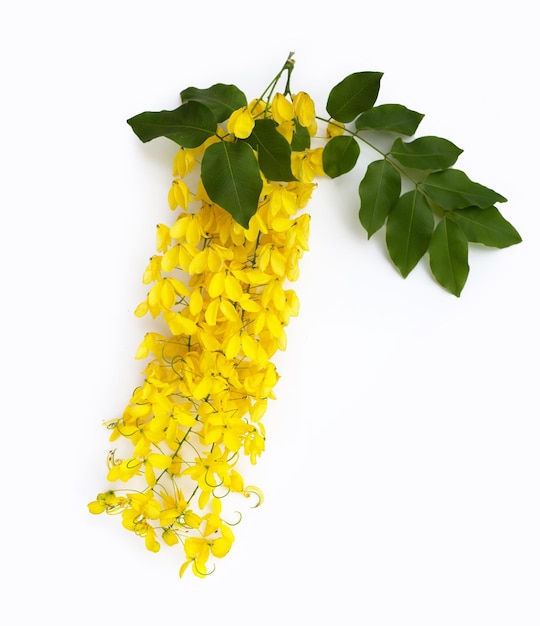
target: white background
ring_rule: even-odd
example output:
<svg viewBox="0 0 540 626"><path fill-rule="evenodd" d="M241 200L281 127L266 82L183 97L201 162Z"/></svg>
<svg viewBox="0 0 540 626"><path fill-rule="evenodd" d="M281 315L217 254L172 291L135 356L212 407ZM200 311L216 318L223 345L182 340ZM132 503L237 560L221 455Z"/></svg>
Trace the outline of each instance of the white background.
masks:
<svg viewBox="0 0 540 626"><path fill-rule="evenodd" d="M0 248L2 279L1 567L6 578L0 590L6 624L218 623L224 626L325 623L370 626L538 626L540 622L540 478L538 384L538 275L540 255L538 195L538 40L532 2L427 2L294 2L70 1L3 3L0 15L2 160ZM381 236L368 241L357 220L357 175L322 181L308 208L312 216L311 251L303 258L298 288L302 313L288 326L289 348L276 359L282 377L266 417L267 453L245 476L267 495L263 507L245 510L233 549L209 579L177 578L182 554L166 547L154 555L115 518L90 516L85 505L107 486L105 458L110 445L101 422L119 415L140 378L134 351L153 321L132 316L147 291L140 278L155 244L155 224L173 219L166 203L175 146L162 139L142 145L124 121L142 111L177 107L181 88L224 82L237 84L250 98L258 96L292 50L296 56L292 89L309 91L322 114L329 89L352 71L384 71L379 102L398 102L426 114L418 133L446 137L465 150L457 165L475 179L509 198L501 210L522 234L524 243L501 251L477 247L470 253L471 275L460 299L436 286L424 262L404 281L388 260Z"/></svg>

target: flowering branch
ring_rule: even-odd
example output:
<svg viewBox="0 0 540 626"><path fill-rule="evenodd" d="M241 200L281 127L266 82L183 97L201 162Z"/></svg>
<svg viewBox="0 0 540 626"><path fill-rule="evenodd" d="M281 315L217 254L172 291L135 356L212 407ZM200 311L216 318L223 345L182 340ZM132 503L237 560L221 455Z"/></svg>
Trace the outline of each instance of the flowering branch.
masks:
<svg viewBox="0 0 540 626"><path fill-rule="evenodd" d="M162 319L167 331L146 333L135 355L146 362L143 382L134 391L121 417L107 423L111 441L123 446L121 459L114 450L109 453L107 479L113 484L88 505L91 513L120 514L123 526L143 538L147 549L157 553L162 545L183 545L184 559L179 570L181 577L188 568L200 578L215 570L212 561L228 554L235 540L231 520L223 505L227 497L256 495L258 507L264 497L257 487L245 485L239 461L244 456L255 465L265 448L264 416L280 376L271 358L287 345L286 327L299 310L299 299L290 284L299 278L299 262L308 247L310 216L304 211L316 185L316 176L339 177L355 168L363 141L381 157L370 163L359 185L360 219L369 236L385 225L389 255L405 277L427 251L435 279L458 296L468 275L467 252L469 241L502 248L520 241L519 233L501 216L494 203L506 201L500 194L471 180L453 166L462 150L447 140L426 136L406 143L400 136L413 136L423 115L396 104L375 106L382 74L377 72L352 73L331 90L327 104L328 119L316 117L314 102L305 91L291 92L291 75L295 64L291 55L260 97L249 102L238 86L219 83L205 89L190 87L181 92L182 104L174 111L144 112L127 120L143 143L163 135L178 144L168 202L174 216L172 223L156 226L156 250L142 276L149 293L136 309L136 315ZM370 130L398 136L387 153L363 134ZM325 146L312 147L318 120L327 123ZM402 192L402 178L413 182L413 190ZM275 92L284 73L287 81L282 92Z"/></svg>

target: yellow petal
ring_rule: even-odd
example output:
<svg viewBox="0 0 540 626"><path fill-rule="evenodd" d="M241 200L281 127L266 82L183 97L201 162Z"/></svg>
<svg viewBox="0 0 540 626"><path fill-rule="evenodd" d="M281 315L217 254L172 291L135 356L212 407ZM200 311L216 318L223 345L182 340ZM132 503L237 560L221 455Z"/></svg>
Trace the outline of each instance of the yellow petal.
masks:
<svg viewBox="0 0 540 626"><path fill-rule="evenodd" d="M205 445L210 445L214 443L216 443L220 440L222 435L222 431L221 430L217 428L213 428L207 432L204 438L204 441Z"/></svg>
<svg viewBox="0 0 540 626"><path fill-rule="evenodd" d="M209 303L206 309L205 314L205 319L209 326L215 326L217 321L217 316L219 309L220 301L217 297Z"/></svg>
<svg viewBox="0 0 540 626"><path fill-rule="evenodd" d="M156 539L155 532L153 528L149 527L149 528L145 536L145 542L146 548L150 551L155 552L159 552L160 548L160 544Z"/></svg>
<svg viewBox="0 0 540 626"><path fill-rule="evenodd" d="M233 334L226 344L225 349L225 356L230 360L234 359L237 355L240 349L241 342L239 334Z"/></svg>
<svg viewBox="0 0 540 626"><path fill-rule="evenodd" d="M138 317L143 317L148 311L148 302L146 301L142 301L136 308L134 314Z"/></svg>
<svg viewBox="0 0 540 626"><path fill-rule="evenodd" d="M145 474L145 479L149 487L152 488L155 486L156 482L156 478L155 473L150 463L146 463L145 465L145 469L144 476Z"/></svg>
<svg viewBox="0 0 540 626"><path fill-rule="evenodd" d="M172 320L167 320L172 333L175 335L182 335L182 334L190 336L196 333L198 329L197 324L192 320L180 314L176 314Z"/></svg>
<svg viewBox="0 0 540 626"><path fill-rule="evenodd" d="M222 346L218 338L206 332L199 332L199 338L205 349L212 352L216 352L221 350Z"/></svg>
<svg viewBox="0 0 540 626"><path fill-rule="evenodd" d="M271 226L274 231L279 232L285 232L290 229L293 223L289 218L281 217L276 217L271 222Z"/></svg>
<svg viewBox="0 0 540 626"><path fill-rule="evenodd" d="M184 562L180 568L179 572L179 576L181 579L183 575L191 563L191 561L189 560L185 562Z"/></svg>
<svg viewBox="0 0 540 626"><path fill-rule="evenodd" d="M159 469L167 469L171 464L172 460L170 456L162 454L154 453L149 455L147 460L154 468Z"/></svg>
<svg viewBox="0 0 540 626"><path fill-rule="evenodd" d="M242 476L237 471L233 469L230 473L231 482L229 486L230 490L236 492L242 492L244 489L244 482Z"/></svg>
<svg viewBox="0 0 540 626"><path fill-rule="evenodd" d="M243 351L246 357L252 361L257 362L258 344L249 334L245 333L242 336L241 342Z"/></svg>
<svg viewBox="0 0 540 626"><path fill-rule="evenodd" d="M260 310L260 306L257 302L250 298L248 294L244 293L238 302L243 310L249 312L257 312Z"/></svg>
<svg viewBox="0 0 540 626"><path fill-rule="evenodd" d="M199 528L202 522L201 517L192 511L190 509L184 513L184 523L188 526L192 528Z"/></svg>
<svg viewBox="0 0 540 626"><path fill-rule="evenodd" d="M179 295L188 297L191 293L190 289L181 281L177 279L168 277L167 280L173 288L175 292Z"/></svg>
<svg viewBox="0 0 540 626"><path fill-rule="evenodd" d="M169 272L173 270L179 263L179 246L175 245L167 250L164 254L162 258L161 267L164 272Z"/></svg>
<svg viewBox="0 0 540 626"><path fill-rule="evenodd" d="M224 289L225 293L230 300L237 302L241 299L244 294L243 290L238 280L231 274L227 274L224 280Z"/></svg>
<svg viewBox="0 0 540 626"><path fill-rule="evenodd" d="M225 299L221 299L219 306L220 310L227 319L232 322L236 322L240 319L237 311L234 306L230 301Z"/></svg>
<svg viewBox="0 0 540 626"><path fill-rule="evenodd" d="M267 400L263 399L256 402L250 410L251 420L257 422L263 417L267 409Z"/></svg>
<svg viewBox="0 0 540 626"><path fill-rule="evenodd" d="M262 271L256 270L248 270L244 271L234 271L235 276L244 282L251 285L255 286L259 286L267 283L271 280L271 276Z"/></svg>
<svg viewBox="0 0 540 626"><path fill-rule="evenodd" d="M207 570L205 562L198 559L197 559L193 561L192 566L192 571L194 575L200 578L204 578L207 574Z"/></svg>
<svg viewBox="0 0 540 626"><path fill-rule="evenodd" d="M205 248L194 257L189 266L189 274L201 274L207 269L208 263L208 248Z"/></svg>
<svg viewBox="0 0 540 626"><path fill-rule="evenodd" d="M163 532L162 537L163 540L167 545L172 546L178 543L179 541L178 537L175 532L171 529L168 529Z"/></svg>
<svg viewBox="0 0 540 626"><path fill-rule="evenodd" d="M187 221L188 217L187 215L181 215L171 227L170 230L170 236L175 239L179 240L184 238L187 225Z"/></svg>
<svg viewBox="0 0 540 626"><path fill-rule="evenodd" d="M278 338L281 336L283 329L281 322L278 317L274 313L270 312L267 316L266 319L267 326L271 333L273 337Z"/></svg>
<svg viewBox="0 0 540 626"><path fill-rule="evenodd" d="M193 397L196 399L202 399L206 397L210 393L212 386L212 378L205 375L201 380L196 386L193 392Z"/></svg>
<svg viewBox="0 0 540 626"><path fill-rule="evenodd" d="M174 306L175 302L175 291L173 286L168 279L164 279L160 284L156 285L160 290L160 294L159 298L162 305L164 309L170 309Z"/></svg>
<svg viewBox="0 0 540 626"><path fill-rule="evenodd" d="M222 558L229 552L231 547L231 543L227 539L220 537L212 542L211 547L211 551L213 555L218 558Z"/></svg>
<svg viewBox="0 0 540 626"><path fill-rule="evenodd" d="M226 277L225 272L219 272L212 277L208 286L208 292L211 298L215 298L222 294L225 288L225 279Z"/></svg>
<svg viewBox="0 0 540 626"><path fill-rule="evenodd" d="M223 442L226 448L232 452L235 452L239 450L242 444L239 437L232 431L227 429L223 436Z"/></svg>
<svg viewBox="0 0 540 626"><path fill-rule="evenodd" d="M189 302L189 310L192 315L197 316L201 311L203 307L203 300L202 295L200 289L195 289L191 294Z"/></svg>
<svg viewBox="0 0 540 626"><path fill-rule="evenodd" d="M186 229L186 241L193 246L197 246L200 241L201 237L201 232L200 227L195 215L193 215L191 220L190 220Z"/></svg>
<svg viewBox="0 0 540 626"><path fill-rule="evenodd" d="M98 514L102 513L105 509L105 505L102 503L98 501L94 501L88 504L88 506L90 513L94 514Z"/></svg>

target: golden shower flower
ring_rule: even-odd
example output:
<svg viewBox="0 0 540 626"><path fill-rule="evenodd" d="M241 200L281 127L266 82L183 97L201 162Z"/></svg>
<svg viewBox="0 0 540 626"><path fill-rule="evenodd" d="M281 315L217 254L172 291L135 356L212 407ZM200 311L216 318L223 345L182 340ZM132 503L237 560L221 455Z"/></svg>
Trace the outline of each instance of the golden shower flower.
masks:
<svg viewBox="0 0 540 626"><path fill-rule="evenodd" d="M245 139L250 135L254 127L255 122L252 114L247 106L233 112L230 117L227 124L227 131L239 139Z"/></svg>
<svg viewBox="0 0 540 626"><path fill-rule="evenodd" d="M316 133L316 115L314 102L310 96L302 91L293 95L292 99L295 115L301 125L309 129L312 136Z"/></svg>
<svg viewBox="0 0 540 626"><path fill-rule="evenodd" d="M295 115L295 110L291 101L287 99L285 95L281 93L275 93L271 106L272 118L279 124L292 121Z"/></svg>

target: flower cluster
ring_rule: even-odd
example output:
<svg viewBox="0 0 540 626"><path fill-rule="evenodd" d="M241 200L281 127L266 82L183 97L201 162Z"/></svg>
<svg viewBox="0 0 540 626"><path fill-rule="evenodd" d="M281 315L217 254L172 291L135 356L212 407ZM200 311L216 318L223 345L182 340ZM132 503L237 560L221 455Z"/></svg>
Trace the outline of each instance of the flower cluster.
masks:
<svg viewBox="0 0 540 626"><path fill-rule="evenodd" d="M88 506L92 513L120 514L125 528L144 538L146 549L157 553L161 545L183 544L185 555L179 574L190 568L197 577L209 574L209 560L225 556L233 545L233 523L223 509L224 497L230 494L263 497L258 488L245 485L239 461L245 457L254 465L265 448L265 430L262 419L279 377L271 356L286 347L286 329L291 317L298 315L299 300L288 284L299 277L299 260L308 248L310 215L301 212L312 194L314 177L322 174L322 148L291 150L291 168L295 181L270 182L261 171L262 187L256 212L245 229L224 209L211 200L196 170L207 147L219 141L235 142L249 136L257 119L273 119L279 132L290 144L298 128L314 136L316 128L313 100L306 94L275 94L266 101L260 99L234 111L213 136L196 148L181 148L174 158L172 184L167 200L176 217L170 225L157 225L157 248L144 273L143 282L149 286L146 299L137 306L136 315L162 319L162 332L147 332L135 356L147 360L142 384L136 388L121 417L108 423L111 441L122 441L127 452L118 459L116 450L109 453L107 478L115 487L98 495Z"/></svg>

